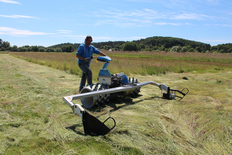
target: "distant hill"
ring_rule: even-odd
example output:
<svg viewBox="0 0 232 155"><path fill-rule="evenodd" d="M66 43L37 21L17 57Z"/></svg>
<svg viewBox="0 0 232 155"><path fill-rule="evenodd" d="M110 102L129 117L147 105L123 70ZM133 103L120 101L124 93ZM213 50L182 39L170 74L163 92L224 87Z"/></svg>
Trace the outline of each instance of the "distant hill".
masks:
<svg viewBox="0 0 232 155"><path fill-rule="evenodd" d="M199 52L205 52L211 48L210 44L183 39L179 38L169 37L153 36L155 37L149 37L145 39L131 41L137 44L138 48L138 50L146 51L163 50L172 50L170 49L174 46L179 46L179 48L186 47L186 50L193 50L197 48L198 51L199 49ZM93 42L92 45L96 47L96 48L109 50L110 49L122 50L125 43L128 43L125 41L109 41L107 42ZM77 49L80 44L79 44L64 43L52 46L49 47L58 48L62 48L62 46L67 45L73 45L75 50L76 49Z"/></svg>
<svg viewBox="0 0 232 155"><path fill-rule="evenodd" d="M115 48L116 45L119 45L120 46L124 44L125 43L127 42L124 41L110 41L106 42L96 42L98 43L93 42L92 45L95 47L100 49L100 48L104 49L104 45L105 46L111 47L108 49L113 48ZM68 43L61 43L63 44L52 45L54 46L49 46L49 48L61 48L62 46L66 46L73 45L75 50L76 49L79 47L80 43L74 43L76 44Z"/></svg>
<svg viewBox="0 0 232 155"><path fill-rule="evenodd" d="M130 42L128 41L119 41L97 42L93 42L92 45L96 47L96 48L108 50L110 49L114 50L129 51L161 51L182 52L192 52L196 51L201 52L207 52L228 53L232 53L232 43L222 44L220 44L216 46L212 46L212 48L210 44L189 40L180 38L169 37L153 36L155 37L150 37L143 39L135 40ZM77 50L80 44L81 43L63 43L47 47L39 46L28 46L28 45L20 47L15 46L15 45L11 47L9 42L1 40L0 38L0 51L6 51L4 50L13 51L17 51L21 52L28 51L33 51L38 52L36 51L45 52L72 52Z"/></svg>
<svg viewBox="0 0 232 155"><path fill-rule="evenodd" d="M188 48L189 51L191 48L201 50L198 52L204 52L208 50L210 50L210 44L203 43L180 38L169 37L153 36L155 37L150 37L145 39L141 39L136 41L132 41L134 42L142 48L140 49L144 49L151 48L154 50L158 49L162 49L166 50L171 48L175 46L179 46L180 48L184 47Z"/></svg>
<svg viewBox="0 0 232 155"><path fill-rule="evenodd" d="M71 46L69 45L73 46L74 49L77 49L78 48L80 44L76 43L72 44L74 43L63 43L55 45L54 45L47 47L50 48L62 48L62 46Z"/></svg>
<svg viewBox="0 0 232 155"><path fill-rule="evenodd" d="M225 44L220 44L216 46L212 46L211 48L211 51L215 51L221 53L232 53L232 43L229 43Z"/></svg>

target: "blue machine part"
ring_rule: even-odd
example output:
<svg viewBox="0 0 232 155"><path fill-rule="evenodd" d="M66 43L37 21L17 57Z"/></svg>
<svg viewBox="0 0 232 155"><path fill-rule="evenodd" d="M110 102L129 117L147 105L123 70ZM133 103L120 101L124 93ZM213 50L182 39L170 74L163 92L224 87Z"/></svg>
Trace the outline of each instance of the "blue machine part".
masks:
<svg viewBox="0 0 232 155"><path fill-rule="evenodd" d="M129 83L129 81L126 75L124 73L121 77L124 79L122 80L121 81L121 82L127 84L125 83Z"/></svg>
<svg viewBox="0 0 232 155"><path fill-rule="evenodd" d="M111 76L111 75L108 69L101 69L99 73L99 76Z"/></svg>
<svg viewBox="0 0 232 155"><path fill-rule="evenodd" d="M116 74L118 78L119 76L122 80L121 81L121 83L128 84L129 83L129 79L128 78L125 74L126 73L121 72L123 73L118 73Z"/></svg>
<svg viewBox="0 0 232 155"><path fill-rule="evenodd" d="M102 56L97 58L98 61L107 62L112 61L112 59L110 57L106 56Z"/></svg>
<svg viewBox="0 0 232 155"><path fill-rule="evenodd" d="M106 69L108 66L110 64L106 62L103 67L102 69Z"/></svg>

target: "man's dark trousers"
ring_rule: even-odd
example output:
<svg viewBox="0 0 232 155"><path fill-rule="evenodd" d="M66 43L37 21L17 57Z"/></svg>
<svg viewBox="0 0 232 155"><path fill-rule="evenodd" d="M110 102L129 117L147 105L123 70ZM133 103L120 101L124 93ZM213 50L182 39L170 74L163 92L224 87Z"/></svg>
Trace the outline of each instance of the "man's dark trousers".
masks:
<svg viewBox="0 0 232 155"><path fill-rule="evenodd" d="M79 66L82 71L82 78L80 84L79 91L81 91L85 85L86 81L86 78L88 83L90 86L92 83L92 72L89 68L89 64L85 63L78 63Z"/></svg>

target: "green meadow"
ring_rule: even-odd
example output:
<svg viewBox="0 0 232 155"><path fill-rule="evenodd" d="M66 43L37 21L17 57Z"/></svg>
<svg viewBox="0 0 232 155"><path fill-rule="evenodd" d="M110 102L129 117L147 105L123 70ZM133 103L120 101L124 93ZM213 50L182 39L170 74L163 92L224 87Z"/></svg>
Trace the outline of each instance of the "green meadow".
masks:
<svg viewBox="0 0 232 155"><path fill-rule="evenodd" d="M165 53L167 52L104 52L113 59L108 68L112 74L120 72L123 72L127 75L131 75L135 74L140 75L156 75L165 74L168 72L180 73L189 72L195 72L199 73L210 72L214 72L220 70L230 70L232 66L232 54L205 53L197 53L189 52L183 53L171 52ZM63 70L69 73L81 76L81 71L78 66L77 62L77 58L75 57L75 53L55 53L33 52L10 52L10 55L20 58L22 58L30 62L37 63L41 65L44 65L58 69ZM99 69L102 68L103 64L102 62L97 62L93 59L90 67L93 73L93 80L97 80Z"/></svg>
<svg viewBox="0 0 232 155"><path fill-rule="evenodd" d="M13 52L0 54L0 154L76 154L105 155L160 154L232 154L232 69L231 54L197 53L190 53L140 52L136 53L124 52L106 52L113 60L108 67L111 73L125 72L128 76L137 78L140 82L151 81L168 85L173 89L189 88L190 92L182 101L162 99L160 90L156 87L150 85L141 88L140 95L136 98L127 98L114 100L106 106L92 109L89 112L102 121L111 116L116 120L117 125L109 134L102 136L93 136L85 135L80 117L74 115L70 107L61 98L65 96L76 94L79 86L81 73L76 61L75 53L62 53ZM100 68L104 64L93 59L91 65L95 83ZM80 99L73 102L81 104Z"/></svg>

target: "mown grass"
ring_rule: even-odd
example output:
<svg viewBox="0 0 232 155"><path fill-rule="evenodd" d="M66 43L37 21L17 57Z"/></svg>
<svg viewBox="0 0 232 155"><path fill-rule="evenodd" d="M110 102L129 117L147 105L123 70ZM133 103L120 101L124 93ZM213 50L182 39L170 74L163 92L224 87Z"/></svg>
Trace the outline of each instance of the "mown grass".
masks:
<svg viewBox="0 0 232 155"><path fill-rule="evenodd" d="M195 72L199 73L208 72L216 72L222 70L229 70L232 66L232 54L201 53L177 53L155 52L106 52L113 60L110 64L108 68L111 74L122 72L128 75L138 74L139 75L158 75L165 74L168 72L182 73L185 72ZM82 73L77 64L75 53L50 53L28 52L11 52L10 54L17 57L22 58L30 62L37 63L41 65L44 65L58 69L63 70L70 73L81 76ZM92 60L90 67L93 73L93 78L95 82L97 78L100 69L103 65L102 61L98 63L94 60Z"/></svg>
<svg viewBox="0 0 232 155"><path fill-rule="evenodd" d="M0 154L124 154L232 154L232 107L231 103L232 97L232 72L225 70L218 70L214 73L210 73L183 72L182 74L170 72L159 75L135 75L137 79L142 82L149 81L154 81L158 83L164 83L174 89L180 89L186 87L191 91L182 101L170 100L164 100L160 98L160 92L158 88L153 86L146 86L141 89L140 96L136 98L131 98L119 99L111 101L109 105L90 110L91 114L103 121L109 116L113 117L117 123L117 127L107 135L95 137L84 135L83 127L80 118L75 116L70 108L62 99L63 96L75 94L78 89L80 78L74 75L48 67L26 62L26 61L13 57L7 54L0 55ZM78 99L73 102L81 104Z"/></svg>

